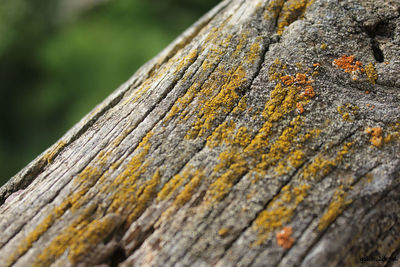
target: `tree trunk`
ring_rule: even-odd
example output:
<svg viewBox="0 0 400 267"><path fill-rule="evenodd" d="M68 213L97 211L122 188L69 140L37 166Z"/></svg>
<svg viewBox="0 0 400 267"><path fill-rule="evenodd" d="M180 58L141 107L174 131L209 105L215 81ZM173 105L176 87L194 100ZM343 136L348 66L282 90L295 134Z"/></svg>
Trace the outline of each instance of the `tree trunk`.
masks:
<svg viewBox="0 0 400 267"><path fill-rule="evenodd" d="M50 148L10 180L0 191L0 258L1 266L88 266L100 264L130 266L338 266L399 264L400 241L400 3L396 0L248 0L225 0L213 9L146 65Z"/></svg>

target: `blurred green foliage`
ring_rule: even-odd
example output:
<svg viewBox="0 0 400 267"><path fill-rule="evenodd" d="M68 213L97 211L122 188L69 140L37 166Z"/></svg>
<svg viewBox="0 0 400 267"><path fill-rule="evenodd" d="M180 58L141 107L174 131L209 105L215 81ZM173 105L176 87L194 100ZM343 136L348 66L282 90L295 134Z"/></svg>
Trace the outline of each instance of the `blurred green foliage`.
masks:
<svg viewBox="0 0 400 267"><path fill-rule="evenodd" d="M0 160L0 184L4 183L21 168L52 144L96 105L127 79L144 63L159 52L186 28L216 4L218 0L110 0L77 15L71 20L63 19L62 0L0 0Z"/></svg>

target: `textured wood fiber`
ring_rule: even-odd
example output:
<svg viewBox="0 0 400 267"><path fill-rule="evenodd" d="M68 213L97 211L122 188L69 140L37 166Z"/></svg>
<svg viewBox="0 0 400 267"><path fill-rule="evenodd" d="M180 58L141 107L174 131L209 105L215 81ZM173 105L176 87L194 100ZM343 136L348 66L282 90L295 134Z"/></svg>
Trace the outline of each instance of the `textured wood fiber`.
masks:
<svg viewBox="0 0 400 267"><path fill-rule="evenodd" d="M129 266L316 266L399 265L400 236L400 2L395 0L286 0L223 1L141 69L65 135L0 189L0 266L90 266L99 264ZM279 238L283 228L288 233L282 242ZM391 261L375 261L383 257L391 257Z"/></svg>

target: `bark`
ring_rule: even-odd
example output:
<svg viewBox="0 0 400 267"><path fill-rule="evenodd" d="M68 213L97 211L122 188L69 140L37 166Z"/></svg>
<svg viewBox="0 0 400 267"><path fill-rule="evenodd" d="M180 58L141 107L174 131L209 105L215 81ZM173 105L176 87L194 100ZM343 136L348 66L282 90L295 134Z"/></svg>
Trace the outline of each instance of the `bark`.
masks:
<svg viewBox="0 0 400 267"><path fill-rule="evenodd" d="M10 180L0 191L0 261L2 266L90 266L100 264L116 266L312 266L397 265L400 251L400 119L400 2L387 0L267 0L251 1L233 0L222 2L207 14L146 65L51 147Z"/></svg>

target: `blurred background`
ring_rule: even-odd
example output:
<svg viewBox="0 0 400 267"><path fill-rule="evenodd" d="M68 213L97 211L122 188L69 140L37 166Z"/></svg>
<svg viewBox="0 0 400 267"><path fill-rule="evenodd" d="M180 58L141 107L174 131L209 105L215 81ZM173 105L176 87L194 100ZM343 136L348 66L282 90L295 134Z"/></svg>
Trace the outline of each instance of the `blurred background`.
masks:
<svg viewBox="0 0 400 267"><path fill-rule="evenodd" d="M0 0L0 186L57 140L87 113L134 73L140 66L159 52L190 25L219 2L219 0L34 0Z"/></svg>

